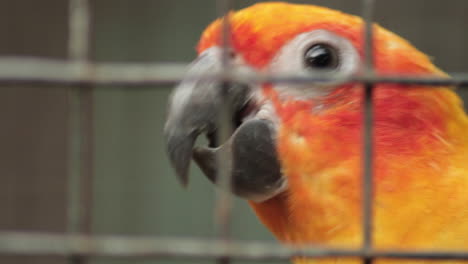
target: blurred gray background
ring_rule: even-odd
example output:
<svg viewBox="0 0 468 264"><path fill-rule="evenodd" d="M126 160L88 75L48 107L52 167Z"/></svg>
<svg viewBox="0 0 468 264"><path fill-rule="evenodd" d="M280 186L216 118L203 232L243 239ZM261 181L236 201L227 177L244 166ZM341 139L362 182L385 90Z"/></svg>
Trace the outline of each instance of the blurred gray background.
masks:
<svg viewBox="0 0 468 264"><path fill-rule="evenodd" d="M93 135L94 151L89 157L93 180L88 184L91 216L87 228L94 234L120 234L150 236L155 235L185 237L191 236L214 237L213 209L215 196L213 186L204 178L196 167L192 166L191 185L184 191L178 184L166 157L162 133L167 97L171 87L149 87L141 89L127 89L123 87L102 90L96 87L93 94L94 104L87 110L93 114L91 135ZM68 99L66 88L8 87L0 88L0 229L7 230L64 232L66 228L67 176L69 169ZM92 1L93 23L92 58L99 62L188 62L195 57L194 49L201 31L217 16L215 0L96 0ZM468 15L468 1L464 0L377 0L376 22L408 39L420 49L434 58L436 65L449 72L468 72ZM0 56L15 55L66 59L67 50L68 8L66 0L2 0L0 4ZM235 239L270 241L275 240L258 221L244 201L235 199L232 233ZM338 9L354 14L361 14L361 0L312 0L291 2L316 4ZM0 256L0 263L67 263L63 257L22 257ZM188 260L99 260L90 261L95 264L112 263L194 263ZM234 1L236 8L245 7L258 1ZM196 261L196 263L213 263L206 261Z"/></svg>

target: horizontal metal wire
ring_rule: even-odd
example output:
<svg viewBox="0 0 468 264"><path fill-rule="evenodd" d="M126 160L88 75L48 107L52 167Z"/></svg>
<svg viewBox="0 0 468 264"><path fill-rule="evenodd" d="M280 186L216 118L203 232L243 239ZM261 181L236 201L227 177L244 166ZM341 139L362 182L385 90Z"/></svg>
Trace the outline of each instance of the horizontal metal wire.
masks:
<svg viewBox="0 0 468 264"><path fill-rule="evenodd" d="M419 251L397 250L393 251L372 250L368 251L332 248L313 247L305 249L296 249L276 244L264 242L241 241L193 238L149 238L122 236L87 236L64 234L32 233L22 232L0 232L0 254L47 256L82 256L118 258L170 258L213 259L227 257L243 260L283 261L295 257L325 258L336 257L356 257L402 259L449 260L468 260L468 252L448 251Z"/></svg>
<svg viewBox="0 0 468 264"><path fill-rule="evenodd" d="M107 87L123 86L140 87L145 87L157 85L174 84L180 82L182 78L190 80L209 79L221 79L225 81L291 83L324 82L330 82L334 81L341 82L384 83L416 84L434 86L468 86L468 74L452 74L452 78L401 76L375 76L371 75L350 77L346 76L326 75L301 75L283 74L279 75L255 74L249 74L234 72L224 73L220 72L201 76L186 76L187 63L160 63L144 64L114 63L98 63L83 65L83 63L71 62L38 58L30 58L12 57L10 58L0 58L0 84L17 85L21 84L50 85L93 85Z"/></svg>
<svg viewBox="0 0 468 264"><path fill-rule="evenodd" d="M89 64L78 62L33 58L0 58L0 83L21 84L25 83L53 85L139 85L162 84L171 84L179 81L184 74L187 64L177 63L149 64L133 64L125 63L119 64L115 63Z"/></svg>

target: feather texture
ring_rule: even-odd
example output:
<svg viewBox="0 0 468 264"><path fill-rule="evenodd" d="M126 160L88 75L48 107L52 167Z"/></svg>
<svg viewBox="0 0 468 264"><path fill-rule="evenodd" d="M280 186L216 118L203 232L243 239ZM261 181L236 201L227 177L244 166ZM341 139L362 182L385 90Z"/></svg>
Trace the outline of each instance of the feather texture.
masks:
<svg viewBox="0 0 468 264"><path fill-rule="evenodd" d="M374 240L376 248L391 249L468 249L468 120L459 98L450 87L428 87L393 84L377 84L374 95L374 164L375 200L373 206L375 211ZM277 144L284 175L289 181L289 190L281 195L262 203L250 203L262 221L281 241L298 245L311 244L334 246L359 247L362 241L361 223L362 125L363 90L361 84L344 84L336 87L333 93L322 99L323 106L320 111L311 111L316 102L279 99L271 85L265 85L263 89L266 97L273 102L281 124ZM361 18L330 9L308 5L296 5L278 2L258 4L231 14L232 32L231 38L233 46L249 65L261 69L267 65L281 46L298 34L316 29L328 30L349 40L362 55L362 33L363 23ZM374 61L377 73L428 76L447 76L433 64L429 58L406 41L376 24L374 30ZM198 47L199 52L220 43L220 20L216 20L204 33ZM359 260L315 260L315 262L346 262L355 263ZM297 263L314 261L297 259ZM377 262L393 262L388 259ZM413 263L422 261L406 261Z"/></svg>

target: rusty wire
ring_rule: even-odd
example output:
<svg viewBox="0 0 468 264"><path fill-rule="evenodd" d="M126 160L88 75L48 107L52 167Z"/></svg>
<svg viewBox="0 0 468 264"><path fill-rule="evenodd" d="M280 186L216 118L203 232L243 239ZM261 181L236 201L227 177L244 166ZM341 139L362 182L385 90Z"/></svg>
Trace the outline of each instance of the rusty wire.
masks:
<svg viewBox="0 0 468 264"><path fill-rule="evenodd" d="M71 126L72 150L69 198L69 234L62 234L7 232L0 232L0 253L19 255L48 255L69 256L74 263L81 263L88 257L100 257L131 258L140 257L206 259L215 259L224 263L228 262L232 259L280 261L296 256L302 256L316 258L339 257L358 257L370 264L374 258L442 260L468 260L468 252L428 251L376 250L372 246L372 86L377 83L394 83L439 86L468 86L468 75L461 75L447 78L400 76L376 76L372 71L372 24L374 0L363 0L363 18L366 23L364 32L366 73L361 76L341 76L251 75L238 74L231 71L227 58L229 50L229 19L224 19L223 70L219 73L214 73L208 76L188 76L187 79L214 78L226 83L238 80L253 82L306 82L327 81L360 82L365 84L364 130L363 189L362 217L363 241L362 248L356 249L309 247L299 249L266 242L236 241L229 238L230 204L229 194L220 194L216 209L224 212L217 212L221 231L218 239L209 240L201 238L148 238L124 236L103 236L86 234L86 230L83 226L82 198L82 178L88 164L83 161L83 150L89 150L89 116L83 115L83 99L91 96L90 86L108 87L125 86L131 88L178 83L185 74L186 64L98 64L89 62L89 36L90 14L87 0L70 0L70 10L69 61L61 61L38 58L20 58L16 57L0 58L0 84L21 85L26 83L50 86L68 85L77 88L73 95L75 103L71 111ZM230 0L218 0L221 15L226 15L232 4ZM220 159L220 166L226 163ZM228 179L226 175L219 176Z"/></svg>
<svg viewBox="0 0 468 264"><path fill-rule="evenodd" d="M373 166L373 93L374 83L364 83L364 96L363 115L364 125L362 137L363 159L362 168L363 166L362 185L362 211L361 215L362 241L362 252L370 252L373 248L373 172L372 174ZM362 4L364 24L363 28L364 50L364 67L366 75L370 75L374 72L373 53L373 22L374 0L363 0ZM363 256L362 259L363 264L372 264L374 259L370 256Z"/></svg>
<svg viewBox="0 0 468 264"><path fill-rule="evenodd" d="M228 243L232 237L230 233L232 216L232 198L228 190L231 189L231 175L228 169L218 169L216 174L218 183L221 188L217 193L215 206L214 208L215 220L218 238L224 243ZM222 17L222 41L221 46L222 50L221 57L221 72L223 76L231 70L230 60L230 23L229 12L232 7L232 0L217 0L219 17ZM234 129L230 121L233 111L230 106L230 96L228 92L230 84L222 75L219 81L222 91L223 106L220 110L217 122L217 138L218 142L227 142ZM228 168L228 161L232 159L232 154L226 151L220 153L217 157L217 168ZM228 264L232 262L230 256L225 256L217 259L217 263L222 264Z"/></svg>
<svg viewBox="0 0 468 264"><path fill-rule="evenodd" d="M92 152L92 89L88 86L83 85L74 87L68 89L68 95L70 103L69 114L69 149L70 153L68 183L67 224L67 231L71 234L83 234L89 232L91 228L90 226L91 196L92 191L91 184L92 180L91 175L91 159L92 155L87 155ZM87 66L89 58L89 51L90 13L88 0L69 0L69 22L68 55L69 60L73 63L72 71L79 76L83 77L88 76L90 70ZM89 256L69 254L68 256L70 264L84 264Z"/></svg>

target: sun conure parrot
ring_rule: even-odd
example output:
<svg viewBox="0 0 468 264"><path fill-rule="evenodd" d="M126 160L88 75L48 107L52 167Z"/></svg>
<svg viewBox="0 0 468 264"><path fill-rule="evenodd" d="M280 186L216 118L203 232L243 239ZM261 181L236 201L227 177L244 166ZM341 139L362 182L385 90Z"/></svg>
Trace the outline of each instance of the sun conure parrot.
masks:
<svg viewBox="0 0 468 264"><path fill-rule="evenodd" d="M362 242L361 217L361 183L363 159L363 83L326 82L232 83L228 88L209 78L191 79L182 82L171 95L165 132L170 159L183 183L187 183L189 163L192 157L211 181L216 182L216 154L226 151L232 158L224 169L232 176L232 192L248 200L260 220L282 242L295 245L312 245L359 248ZM416 249L445 250L468 249L468 121L460 99L451 87L430 87L381 82L374 87L373 158L374 203L374 247L380 249ZM327 73L342 76L359 75L363 70L363 19L323 7L275 2L258 3L229 15L231 52L230 63L235 71L276 75L290 73L301 75ZM373 51L376 74L449 77L436 67L427 56L400 37L374 24ZM198 45L198 57L187 72L190 76L208 74L218 71L222 65L220 61L222 21L217 19L204 32ZM235 129L227 142L215 142L217 114L223 106L223 88L233 98L229 104L234 110L231 122ZM295 261L336 263L336 261L358 263L358 259L299 259ZM194 147L195 140L202 132L208 135L210 145ZM377 262L393 262L398 260L377 260ZM421 263L409 260L403 263Z"/></svg>

